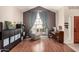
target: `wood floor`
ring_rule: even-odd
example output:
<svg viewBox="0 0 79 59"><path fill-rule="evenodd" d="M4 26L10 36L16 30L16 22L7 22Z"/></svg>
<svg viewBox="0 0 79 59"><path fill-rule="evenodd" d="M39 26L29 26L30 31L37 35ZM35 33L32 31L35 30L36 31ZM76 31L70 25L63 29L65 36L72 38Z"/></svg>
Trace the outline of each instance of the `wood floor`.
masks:
<svg viewBox="0 0 79 59"><path fill-rule="evenodd" d="M26 39L26 40L23 41L16 46L10 51L13 52L74 52L71 48L64 44L59 43L51 39L46 39L42 40L32 41Z"/></svg>

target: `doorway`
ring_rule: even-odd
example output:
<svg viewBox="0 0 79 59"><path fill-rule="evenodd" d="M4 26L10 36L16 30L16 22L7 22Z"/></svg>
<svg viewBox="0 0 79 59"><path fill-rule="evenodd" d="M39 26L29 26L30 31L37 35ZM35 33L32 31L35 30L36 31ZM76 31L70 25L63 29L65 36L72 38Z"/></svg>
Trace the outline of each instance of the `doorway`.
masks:
<svg viewBox="0 0 79 59"><path fill-rule="evenodd" d="M74 16L74 43L79 43L79 16Z"/></svg>

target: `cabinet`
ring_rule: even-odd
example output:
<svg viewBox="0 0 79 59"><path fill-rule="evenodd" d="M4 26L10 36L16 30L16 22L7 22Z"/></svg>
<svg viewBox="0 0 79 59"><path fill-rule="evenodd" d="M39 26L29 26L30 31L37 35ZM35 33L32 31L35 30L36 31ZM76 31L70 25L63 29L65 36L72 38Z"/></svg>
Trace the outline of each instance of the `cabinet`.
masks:
<svg viewBox="0 0 79 59"><path fill-rule="evenodd" d="M64 42L64 31L56 31L58 32L49 31L48 37L51 38L52 38L56 41L62 43Z"/></svg>
<svg viewBox="0 0 79 59"><path fill-rule="evenodd" d="M9 51L16 45L21 41L21 29L12 29L10 30L3 30L2 37L3 38L2 40L3 44L2 42L3 48L3 49Z"/></svg>
<svg viewBox="0 0 79 59"><path fill-rule="evenodd" d="M0 51L9 51L20 42L21 42L21 28L16 29L18 28L15 29L5 30L3 30L3 24L4 23L0 22Z"/></svg>
<svg viewBox="0 0 79 59"><path fill-rule="evenodd" d="M0 52L2 48L2 33L3 25L1 21L0 24Z"/></svg>
<svg viewBox="0 0 79 59"><path fill-rule="evenodd" d="M56 33L56 37L57 39L56 40L61 43L64 43L64 31L58 31L60 32Z"/></svg>

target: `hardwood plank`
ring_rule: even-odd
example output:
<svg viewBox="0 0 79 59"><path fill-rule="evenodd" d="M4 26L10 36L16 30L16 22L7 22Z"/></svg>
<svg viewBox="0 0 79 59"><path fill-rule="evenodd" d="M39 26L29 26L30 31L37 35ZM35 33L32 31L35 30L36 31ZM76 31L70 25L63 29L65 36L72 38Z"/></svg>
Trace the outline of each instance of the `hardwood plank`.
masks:
<svg viewBox="0 0 79 59"><path fill-rule="evenodd" d="M43 40L39 40L35 41L25 40L20 43L11 50L11 52L74 52L74 50L73 50L69 47L67 45L63 44L57 42L52 39L45 39Z"/></svg>

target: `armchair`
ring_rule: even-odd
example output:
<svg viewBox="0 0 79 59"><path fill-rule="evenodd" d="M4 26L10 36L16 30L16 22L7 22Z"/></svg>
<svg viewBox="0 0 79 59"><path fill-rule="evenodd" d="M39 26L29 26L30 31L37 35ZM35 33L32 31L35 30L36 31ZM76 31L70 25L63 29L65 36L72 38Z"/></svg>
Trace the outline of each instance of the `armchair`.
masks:
<svg viewBox="0 0 79 59"><path fill-rule="evenodd" d="M29 35L31 39L32 40L36 40L40 39L40 35L32 33L31 31L29 34Z"/></svg>

